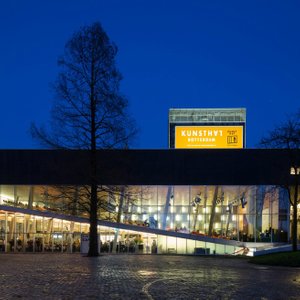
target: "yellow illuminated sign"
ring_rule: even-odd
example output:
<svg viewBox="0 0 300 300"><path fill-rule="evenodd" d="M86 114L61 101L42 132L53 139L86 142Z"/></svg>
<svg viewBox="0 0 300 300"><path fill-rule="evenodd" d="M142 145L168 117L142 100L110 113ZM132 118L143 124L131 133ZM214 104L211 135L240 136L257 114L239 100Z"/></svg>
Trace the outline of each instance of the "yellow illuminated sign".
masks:
<svg viewBox="0 0 300 300"><path fill-rule="evenodd" d="M203 148L201 149L210 148L243 148L243 126L175 126L175 148Z"/></svg>

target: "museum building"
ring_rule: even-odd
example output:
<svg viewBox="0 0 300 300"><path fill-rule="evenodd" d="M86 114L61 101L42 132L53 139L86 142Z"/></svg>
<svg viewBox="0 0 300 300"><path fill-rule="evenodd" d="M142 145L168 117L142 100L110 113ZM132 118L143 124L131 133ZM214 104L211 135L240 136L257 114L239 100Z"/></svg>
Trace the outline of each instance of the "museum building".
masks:
<svg viewBox="0 0 300 300"><path fill-rule="evenodd" d="M290 150L236 149L170 149L168 150L99 150L97 154L99 210L98 228L101 252L116 251L120 253L233 254L241 254L264 247L286 244L290 241L290 208L287 192L279 187L289 183L293 175L290 174ZM0 252L79 252L82 235L89 233L86 205L89 194L89 151L37 150L0 150ZM116 238L117 245L114 250L112 243ZM295 149L294 154L299 156L299 151Z"/></svg>
<svg viewBox="0 0 300 300"><path fill-rule="evenodd" d="M99 252L174 254L241 254L254 255L259 250L289 243L291 236L291 214L288 194L285 188L292 182L294 176L291 172L291 155L299 158L299 151L246 149L246 110L242 108L198 109L169 109L169 150L97 150L98 217ZM35 150L0 150L0 252L83 252L88 239L89 225L88 215L91 176L89 151Z"/></svg>

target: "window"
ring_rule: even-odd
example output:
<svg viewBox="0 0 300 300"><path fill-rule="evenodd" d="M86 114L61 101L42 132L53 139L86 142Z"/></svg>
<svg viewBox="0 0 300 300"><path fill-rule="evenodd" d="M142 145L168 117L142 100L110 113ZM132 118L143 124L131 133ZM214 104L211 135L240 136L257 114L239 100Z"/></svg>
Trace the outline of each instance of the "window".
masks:
<svg viewBox="0 0 300 300"><path fill-rule="evenodd" d="M300 173L300 167L291 167L290 172L291 175L299 175Z"/></svg>

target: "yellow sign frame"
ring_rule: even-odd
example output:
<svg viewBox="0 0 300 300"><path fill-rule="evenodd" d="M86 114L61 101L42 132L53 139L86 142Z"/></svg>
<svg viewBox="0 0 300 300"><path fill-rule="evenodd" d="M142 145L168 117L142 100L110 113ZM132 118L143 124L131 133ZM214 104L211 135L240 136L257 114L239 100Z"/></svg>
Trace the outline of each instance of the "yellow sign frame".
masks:
<svg viewBox="0 0 300 300"><path fill-rule="evenodd" d="M174 145L176 149L211 149L240 149L244 147L244 126L240 125L220 126L175 126L175 145Z"/></svg>

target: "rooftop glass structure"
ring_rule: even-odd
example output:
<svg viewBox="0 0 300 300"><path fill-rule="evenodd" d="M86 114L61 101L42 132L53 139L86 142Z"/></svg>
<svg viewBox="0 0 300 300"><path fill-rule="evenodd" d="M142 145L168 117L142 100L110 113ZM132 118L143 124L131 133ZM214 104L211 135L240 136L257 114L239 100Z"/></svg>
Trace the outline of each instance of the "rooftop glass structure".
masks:
<svg viewBox="0 0 300 300"><path fill-rule="evenodd" d="M231 122L246 123L246 108L194 108L186 109L188 108L182 109L178 108L178 109L173 108L169 110L169 123L186 123L184 122L193 123L224 123Z"/></svg>
<svg viewBox="0 0 300 300"><path fill-rule="evenodd" d="M192 108L188 109L178 108L178 109L169 109L169 148L228 148L232 147L241 148L245 148L246 144L246 108ZM189 141L185 141L181 145L175 142L183 136L185 136L191 131L195 135L188 137ZM231 143L224 142L220 143L216 142L220 139L220 134L224 135L228 135L227 139L231 141ZM240 139L240 143L234 146L236 139ZM183 127L182 133L176 131ZM215 130L219 130L219 134L214 134ZM212 134L208 135L211 129ZM196 130L198 130L198 134L196 134Z"/></svg>

